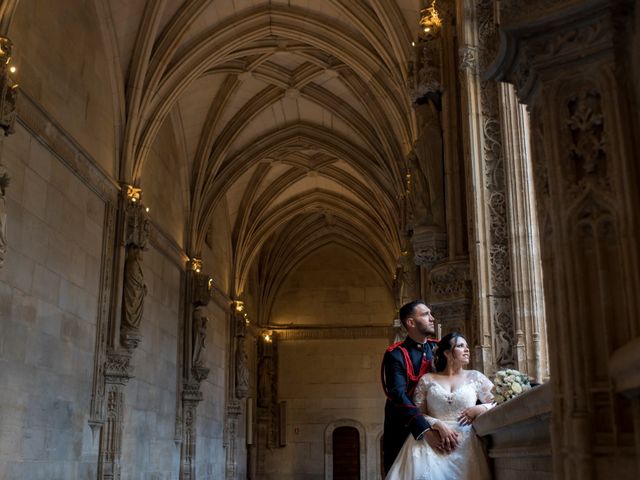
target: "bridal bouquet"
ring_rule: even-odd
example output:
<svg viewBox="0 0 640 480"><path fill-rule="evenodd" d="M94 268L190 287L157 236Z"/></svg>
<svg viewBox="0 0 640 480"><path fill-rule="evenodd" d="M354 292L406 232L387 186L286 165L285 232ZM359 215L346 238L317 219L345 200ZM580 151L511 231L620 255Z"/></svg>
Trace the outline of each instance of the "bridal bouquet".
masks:
<svg viewBox="0 0 640 480"><path fill-rule="evenodd" d="M492 390L495 402L499 404L511 399L517 396L523 392L531 389L529 378L527 375L519 371L511 369L497 371L494 380L494 386Z"/></svg>

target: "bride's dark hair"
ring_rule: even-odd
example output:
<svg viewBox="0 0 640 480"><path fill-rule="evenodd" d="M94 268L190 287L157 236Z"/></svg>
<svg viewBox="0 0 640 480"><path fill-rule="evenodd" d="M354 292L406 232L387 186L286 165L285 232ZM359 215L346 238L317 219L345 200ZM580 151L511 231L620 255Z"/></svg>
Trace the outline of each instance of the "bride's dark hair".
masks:
<svg viewBox="0 0 640 480"><path fill-rule="evenodd" d="M450 351L455 343L457 343L457 339L460 338L467 339L459 332L451 332L442 338L438 343L436 349L434 353L434 366L436 372L441 372L446 368L447 364L447 359L443 352Z"/></svg>

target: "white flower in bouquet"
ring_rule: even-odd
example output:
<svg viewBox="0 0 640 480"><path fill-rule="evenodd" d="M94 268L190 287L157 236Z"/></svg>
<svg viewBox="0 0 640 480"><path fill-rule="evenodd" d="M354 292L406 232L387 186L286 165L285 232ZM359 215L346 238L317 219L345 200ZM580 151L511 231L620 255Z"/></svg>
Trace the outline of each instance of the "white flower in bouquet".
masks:
<svg viewBox="0 0 640 480"><path fill-rule="evenodd" d="M494 395L495 402L499 404L511 399L525 391L531 389L529 377L525 374L516 370L510 369L497 371L494 380L494 386L492 391Z"/></svg>

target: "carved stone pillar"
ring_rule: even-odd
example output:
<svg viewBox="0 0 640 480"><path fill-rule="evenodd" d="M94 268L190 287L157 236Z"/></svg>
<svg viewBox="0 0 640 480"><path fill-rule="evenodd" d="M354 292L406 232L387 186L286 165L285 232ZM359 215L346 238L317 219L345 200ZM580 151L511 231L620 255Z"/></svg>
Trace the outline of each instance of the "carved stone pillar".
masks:
<svg viewBox="0 0 640 480"><path fill-rule="evenodd" d="M100 434L100 449L98 465L98 478L102 480L120 480L121 474L122 435L124 419L124 388L132 376L132 368L130 364L131 353L124 352L109 352L104 366L104 376L106 396L106 408L104 420Z"/></svg>
<svg viewBox="0 0 640 480"><path fill-rule="evenodd" d="M0 37L0 127L4 132L4 137L14 133L13 129L16 115L16 102L18 94L18 85L12 80L12 74L15 69L10 63L11 59L12 43L7 37ZM8 244L7 235L7 217L5 201L6 191L10 182L10 177L1 157L4 138L0 137L0 269L3 266Z"/></svg>
<svg viewBox="0 0 640 480"><path fill-rule="evenodd" d="M481 79L481 73L495 54L498 38L494 18L494 2L490 0L464 0L459 7L460 67L460 73L463 108L465 144L469 146L467 166L468 191L473 193L469 199L471 242L471 269L474 286L473 290L475 323L478 327L474 338L476 345L476 365L486 373L490 373L499 368L514 367L516 361L514 320L512 298L510 251L508 232L505 178L497 83Z"/></svg>
<svg viewBox="0 0 640 480"><path fill-rule="evenodd" d="M184 330L183 383L182 387L180 472L180 480L195 480L196 476L197 411L198 404L202 401L203 397L200 387L202 382L207 378L210 370L205 366L205 359L208 319L205 315L205 308L211 299L211 285L210 276L200 273L201 263L195 259L190 262L186 275L187 309L185 307Z"/></svg>
<svg viewBox="0 0 640 480"><path fill-rule="evenodd" d="M235 319L235 366L235 394L236 398L241 399L248 398L250 391L250 372L248 352L246 321L244 317L236 314Z"/></svg>
<svg viewBox="0 0 640 480"><path fill-rule="evenodd" d="M238 420L242 412L242 408L240 402L236 400L227 403L225 424L223 436L223 446L225 449L225 480L236 480L237 476L236 447L236 434L238 426Z"/></svg>
<svg viewBox="0 0 640 480"><path fill-rule="evenodd" d="M531 0L502 2L501 25L504 43L490 73L494 78L514 83L521 101L529 104L538 215L540 224L541 244L554 399L552 432L555 471L558 478L590 479L601 471L614 478L636 478L640 472L634 457L632 410L630 402L617 394L612 385L610 356L640 333L640 301L636 292L640 289L638 243L640 238L637 116L630 106L637 105L632 88L640 79L632 77L629 50L634 1L601 0L588 2Z"/></svg>
<svg viewBox="0 0 640 480"><path fill-rule="evenodd" d="M94 366L94 380L89 424L94 432L100 427L100 446L98 461L98 480L120 480L125 387L133 375L132 356L141 339L139 328L141 323L146 289L142 267L142 251L146 248L150 226L144 207L140 203L141 191L134 187L123 185L117 209L108 205L105 211L105 247L103 251L100 304L101 310L98 320L96 342L96 354ZM121 312L119 316L106 312ZM122 293L114 296L110 298L112 292Z"/></svg>

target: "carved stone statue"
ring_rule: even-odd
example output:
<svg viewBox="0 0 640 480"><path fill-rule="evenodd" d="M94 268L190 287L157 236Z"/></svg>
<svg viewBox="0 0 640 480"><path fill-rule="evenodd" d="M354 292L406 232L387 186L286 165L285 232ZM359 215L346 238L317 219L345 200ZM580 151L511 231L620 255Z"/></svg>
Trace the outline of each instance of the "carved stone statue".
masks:
<svg viewBox="0 0 640 480"><path fill-rule="evenodd" d="M258 369L258 392L257 403L259 407L268 407L271 405L273 388L272 389L273 373L273 359L270 355L261 357Z"/></svg>
<svg viewBox="0 0 640 480"><path fill-rule="evenodd" d="M7 185L8 187L9 179L5 166L0 163L0 267L3 266L8 243L7 236L7 217L5 199Z"/></svg>
<svg viewBox="0 0 640 480"><path fill-rule="evenodd" d="M239 398L246 398L249 393L249 380L250 376L249 371L249 364L245 337L242 336L238 338L236 350L236 396Z"/></svg>
<svg viewBox="0 0 640 480"><path fill-rule="evenodd" d="M144 276L142 266L142 249L132 245L127 248L124 271L124 299L123 306L124 310L123 321L123 327L127 330L138 330L143 316L144 298L147 293L147 288L144 282Z"/></svg>
<svg viewBox="0 0 640 480"><path fill-rule="evenodd" d="M413 188L410 197L412 209L412 226L444 225L444 188L443 149L442 130L439 111L435 101L430 100L415 107L419 128L419 133L414 148L414 155L410 155L409 160Z"/></svg>
<svg viewBox="0 0 640 480"><path fill-rule="evenodd" d="M203 353L206 348L206 342L205 344L207 330L208 318L202 315L201 308L196 308L193 312L192 337L193 341L192 365L197 366L203 366Z"/></svg>
<svg viewBox="0 0 640 480"><path fill-rule="evenodd" d="M410 241L407 237L404 242L405 249L398 259L394 284L394 293L397 309L407 302L420 297L419 281L418 276L418 268L414 261L414 254Z"/></svg>

